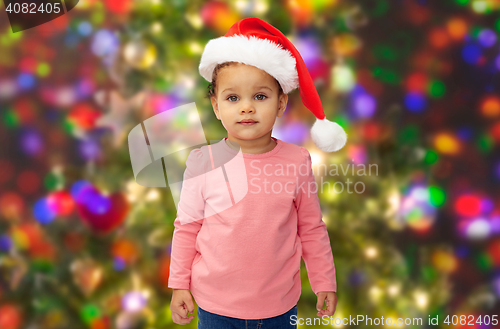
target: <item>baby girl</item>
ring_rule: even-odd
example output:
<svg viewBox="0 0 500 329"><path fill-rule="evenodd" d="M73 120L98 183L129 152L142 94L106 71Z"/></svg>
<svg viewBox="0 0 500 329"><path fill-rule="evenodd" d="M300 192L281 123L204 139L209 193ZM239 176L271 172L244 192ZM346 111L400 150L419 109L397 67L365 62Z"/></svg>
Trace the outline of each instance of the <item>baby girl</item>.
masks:
<svg viewBox="0 0 500 329"><path fill-rule="evenodd" d="M305 263L311 287L317 298L317 316L333 316L337 304L335 268L329 237L322 215L308 149L271 137L276 118L283 116L288 100L288 93L298 86L304 103L316 116L317 120L312 129L313 142L323 151L332 152L344 147L347 136L340 126L326 119L316 89L300 55L291 42L278 30L261 19L250 17L235 23L224 37L212 40L207 45L201 59L200 74L210 82L209 95L214 112L228 133L220 142L192 150L188 157L172 242L169 287L173 289L171 311L174 324L189 324L194 317L194 299L198 307L198 328L296 328L297 304L301 294L301 256Z"/></svg>

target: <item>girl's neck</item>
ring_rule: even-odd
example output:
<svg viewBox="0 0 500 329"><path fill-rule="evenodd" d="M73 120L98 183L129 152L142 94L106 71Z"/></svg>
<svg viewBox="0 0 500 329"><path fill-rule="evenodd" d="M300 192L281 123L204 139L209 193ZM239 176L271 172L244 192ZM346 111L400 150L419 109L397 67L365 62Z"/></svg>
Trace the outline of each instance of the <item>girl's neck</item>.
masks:
<svg viewBox="0 0 500 329"><path fill-rule="evenodd" d="M239 150L241 148L241 153L252 154L259 154L266 153L274 149L277 144L275 140L271 138L271 134L270 133L257 139L251 140L247 140L237 139L232 136L228 135L226 140L226 144L230 147L235 150Z"/></svg>

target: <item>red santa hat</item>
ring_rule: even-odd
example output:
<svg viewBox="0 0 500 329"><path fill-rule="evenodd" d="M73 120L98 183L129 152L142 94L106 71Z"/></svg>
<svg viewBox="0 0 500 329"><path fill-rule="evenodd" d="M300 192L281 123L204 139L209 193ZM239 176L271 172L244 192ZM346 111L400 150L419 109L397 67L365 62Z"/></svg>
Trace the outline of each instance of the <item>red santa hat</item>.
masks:
<svg viewBox="0 0 500 329"><path fill-rule="evenodd" d="M299 52L283 33L268 23L258 18L250 17L241 20L235 23L224 36L210 40L205 47L199 66L199 72L207 81L212 82L213 71L217 64L228 62L238 62L254 66L268 73L278 81L286 94L298 87L303 104L318 118L311 128L311 137L317 147L326 152L333 152L342 148L346 144L347 136L343 128L336 123L326 119L320 98L308 70Z"/></svg>

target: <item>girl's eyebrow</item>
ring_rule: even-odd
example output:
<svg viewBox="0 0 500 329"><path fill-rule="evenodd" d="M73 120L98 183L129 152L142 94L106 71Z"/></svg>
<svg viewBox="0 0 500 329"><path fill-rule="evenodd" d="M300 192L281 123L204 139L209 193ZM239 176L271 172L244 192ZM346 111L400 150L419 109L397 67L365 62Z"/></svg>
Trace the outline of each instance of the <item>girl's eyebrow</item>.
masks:
<svg viewBox="0 0 500 329"><path fill-rule="evenodd" d="M266 88L272 91L272 89L267 86L257 86L256 89L261 89ZM223 89L222 93L229 90L235 90L232 88L228 88L224 90Z"/></svg>

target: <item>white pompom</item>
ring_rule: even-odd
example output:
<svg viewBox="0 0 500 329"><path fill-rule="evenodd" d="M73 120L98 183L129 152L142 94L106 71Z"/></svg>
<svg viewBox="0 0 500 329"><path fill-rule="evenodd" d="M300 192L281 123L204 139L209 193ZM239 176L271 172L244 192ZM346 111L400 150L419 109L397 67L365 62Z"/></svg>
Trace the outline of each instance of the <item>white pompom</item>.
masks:
<svg viewBox="0 0 500 329"><path fill-rule="evenodd" d="M324 120L317 119L311 129L311 136L313 141L317 147L326 152L332 152L340 150L346 143L347 139L347 135L343 128L340 125L325 118Z"/></svg>

